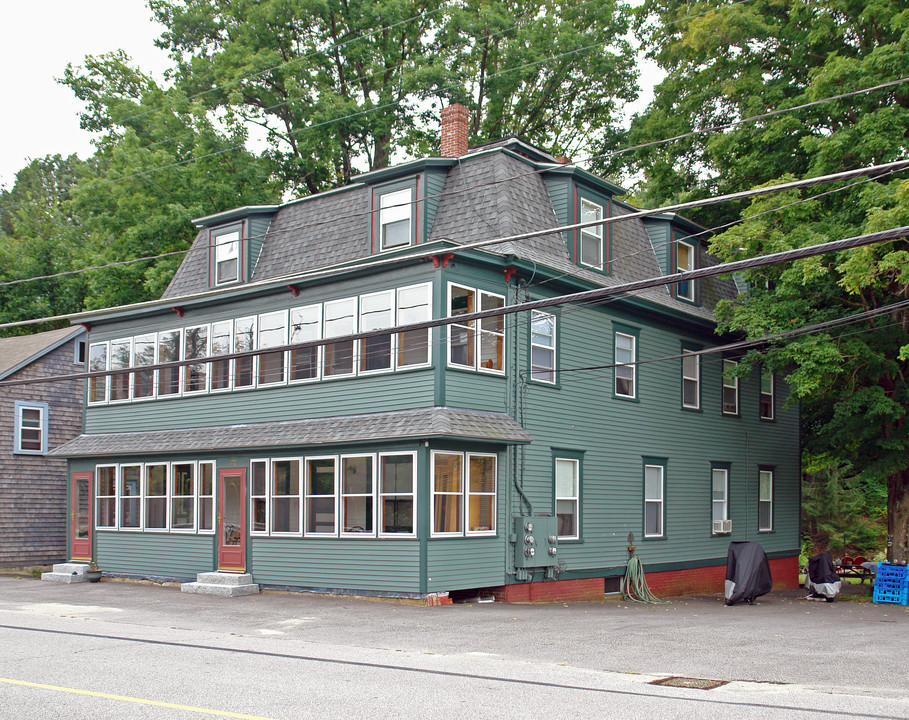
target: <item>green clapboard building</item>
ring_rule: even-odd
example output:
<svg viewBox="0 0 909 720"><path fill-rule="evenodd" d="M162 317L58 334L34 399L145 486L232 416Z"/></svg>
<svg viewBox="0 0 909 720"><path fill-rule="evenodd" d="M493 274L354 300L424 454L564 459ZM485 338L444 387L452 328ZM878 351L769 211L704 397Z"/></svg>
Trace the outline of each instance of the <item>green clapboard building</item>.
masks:
<svg viewBox="0 0 909 720"><path fill-rule="evenodd" d="M513 138L468 150L463 109L454 105L444 116L442 155L367 173L349 186L279 205L237 208L197 220L198 237L160 301L84 313L76 320L88 327L88 379L83 435L53 451L69 462L69 555L73 561L94 560L109 575L194 580L199 573L247 573L258 586L418 599L486 593L513 601L594 598L617 589L627 561L630 533L655 592L721 590L729 541L754 539L764 545L777 583L796 584L799 537L799 419L782 382L759 368L735 375L736 354L686 354L729 342L716 336L712 308L737 292L732 279L711 278L662 286L586 304L575 303L471 320L468 314L710 265L701 228L675 214L657 215L524 238L511 236L635 212L616 197L623 189ZM348 337L448 317L449 325ZM507 239L478 248L469 244L496 238Z"/></svg>

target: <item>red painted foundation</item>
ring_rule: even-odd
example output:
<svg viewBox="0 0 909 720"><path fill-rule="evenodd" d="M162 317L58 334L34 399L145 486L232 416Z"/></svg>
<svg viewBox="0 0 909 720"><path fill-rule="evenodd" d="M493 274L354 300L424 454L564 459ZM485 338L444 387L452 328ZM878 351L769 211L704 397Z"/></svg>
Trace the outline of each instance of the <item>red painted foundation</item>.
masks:
<svg viewBox="0 0 909 720"><path fill-rule="evenodd" d="M526 583L505 586L494 591L496 600L514 603L545 603L600 600L604 598L604 578L599 578ZM645 567L646 580L651 591L659 597L699 594L722 593L724 589L726 563L719 565L661 572L647 572ZM771 559L769 563L775 590L798 588L798 555L786 558Z"/></svg>

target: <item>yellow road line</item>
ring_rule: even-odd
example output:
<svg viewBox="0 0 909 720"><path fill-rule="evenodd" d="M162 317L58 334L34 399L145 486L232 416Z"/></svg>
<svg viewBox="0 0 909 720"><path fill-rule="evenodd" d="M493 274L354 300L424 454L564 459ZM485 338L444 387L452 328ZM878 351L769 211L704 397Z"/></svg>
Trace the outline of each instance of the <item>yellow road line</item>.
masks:
<svg viewBox="0 0 909 720"><path fill-rule="evenodd" d="M176 704L152 700L131 697L73 688L36 683L5 678L0 678L0 682L9 684L90 696L148 705L232 718L238 718L246 720L274 720L274 719L231 712Z"/></svg>

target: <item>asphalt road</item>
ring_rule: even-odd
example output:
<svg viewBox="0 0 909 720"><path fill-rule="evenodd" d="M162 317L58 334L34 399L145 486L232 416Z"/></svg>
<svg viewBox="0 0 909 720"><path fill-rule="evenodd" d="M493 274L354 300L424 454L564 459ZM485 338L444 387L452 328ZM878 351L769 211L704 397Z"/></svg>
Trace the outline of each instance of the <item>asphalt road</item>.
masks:
<svg viewBox="0 0 909 720"><path fill-rule="evenodd" d="M290 720L298 718L498 717L737 718L909 718L909 674L905 660L909 636L909 608L853 602L810 603L797 592L771 594L754 606L725 607L719 597L679 598L664 606L643 606L614 601L547 606L484 604L427 607L276 592L231 599L182 594L176 588L109 582L68 586L0 576L0 718L166 718L239 717ZM649 682L671 676L728 681L711 690L655 686Z"/></svg>

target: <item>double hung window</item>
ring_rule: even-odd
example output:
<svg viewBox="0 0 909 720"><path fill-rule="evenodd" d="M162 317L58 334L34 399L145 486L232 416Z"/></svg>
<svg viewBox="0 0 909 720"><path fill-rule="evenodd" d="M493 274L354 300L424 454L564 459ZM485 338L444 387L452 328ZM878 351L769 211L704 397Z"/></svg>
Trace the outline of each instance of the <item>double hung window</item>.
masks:
<svg viewBox="0 0 909 720"><path fill-rule="evenodd" d="M774 374L765 366L761 367L759 414L761 420L774 420Z"/></svg>
<svg viewBox="0 0 909 720"><path fill-rule="evenodd" d="M91 344L89 351L89 372L103 372L108 370L107 364L108 356L108 343L104 342ZM91 377L88 382L88 403L102 403L107 401L108 376L98 376L96 377Z"/></svg>
<svg viewBox="0 0 909 720"><path fill-rule="evenodd" d="M722 410L723 414L736 415L739 413L739 379L734 373L738 363L732 360L723 360Z"/></svg>
<svg viewBox="0 0 909 720"><path fill-rule="evenodd" d="M211 356L216 357L231 354L232 321L227 320L213 323L211 329ZM211 385L211 391L226 390L231 387L231 360L217 360L210 363Z"/></svg>
<svg viewBox="0 0 909 720"><path fill-rule="evenodd" d="M195 526L195 517L194 519L196 490L195 463L174 463L171 467L170 479L171 501L170 528L174 530L193 530Z"/></svg>
<svg viewBox="0 0 909 720"><path fill-rule="evenodd" d="M327 302L324 306L324 330L325 338L329 338L354 334L356 330L357 318L357 298L348 298ZM324 348L324 377L330 377L352 375L355 370L354 360L356 340L344 340L338 342L326 344Z"/></svg>
<svg viewBox="0 0 909 720"><path fill-rule="evenodd" d="M95 490L96 502L96 528L115 528L117 524L116 501L118 467L114 465L104 466L98 465L96 469L96 486Z"/></svg>
<svg viewBox="0 0 909 720"><path fill-rule="evenodd" d="M382 250L406 246L413 244L412 232L413 188L405 188L400 190L385 193L379 196L379 223L380 245Z"/></svg>
<svg viewBox="0 0 909 720"><path fill-rule="evenodd" d="M14 453L19 454L43 454L47 449L48 404L23 401L15 401L15 442Z"/></svg>
<svg viewBox="0 0 909 720"><path fill-rule="evenodd" d="M558 537L562 540L579 538L580 461L576 459L560 458L555 458L554 462L555 484L555 508L558 527Z"/></svg>
<svg viewBox="0 0 909 720"><path fill-rule="evenodd" d="M300 525L300 461L295 459L273 460L271 464L271 532L275 534L290 533L294 534L299 533Z"/></svg>
<svg viewBox="0 0 909 720"><path fill-rule="evenodd" d="M215 284L219 285L234 282L239 279L239 257L240 235L239 230L235 230L215 235Z"/></svg>
<svg viewBox="0 0 909 720"><path fill-rule="evenodd" d="M156 335L152 333L134 337L133 365L139 369L133 373L133 397L136 399L153 398L155 393L155 383L156 371L152 369L142 369L155 364L156 348Z"/></svg>
<svg viewBox="0 0 909 720"><path fill-rule="evenodd" d="M360 332L369 332L394 326L394 291L385 291L360 297ZM360 340L360 356L359 369L362 374L374 371L387 370L392 367L392 333L366 338Z"/></svg>
<svg viewBox="0 0 909 720"><path fill-rule="evenodd" d="M758 527L759 531L768 532L773 530L773 507L774 473L772 469L759 469L759 492L758 515Z"/></svg>
<svg viewBox="0 0 909 720"><path fill-rule="evenodd" d="M683 350L682 365L682 407L690 409L700 409L700 355L691 352L693 351Z"/></svg>
<svg viewBox="0 0 909 720"><path fill-rule="evenodd" d="M370 455L361 456L341 456L341 465L340 531L342 535L349 534L359 535L366 534L373 535L375 531L374 521L375 509L375 466L374 457Z"/></svg>
<svg viewBox="0 0 909 720"><path fill-rule="evenodd" d="M306 534L321 535L337 535L337 507L338 461L337 457L319 457L306 459L306 523L305 530Z"/></svg>
<svg viewBox="0 0 909 720"><path fill-rule="evenodd" d="M479 320L469 320L449 325L449 365L458 366L498 373L504 373L504 346L505 324L504 316L498 315ZM505 301L504 296L452 284L449 287L449 317L456 317L480 311L493 310L504 307Z"/></svg>
<svg viewBox="0 0 909 720"><path fill-rule="evenodd" d="M556 380L556 315L534 310L531 314L531 379L539 381L554 384Z"/></svg>
<svg viewBox="0 0 909 720"><path fill-rule="evenodd" d="M322 309L320 304L290 309L290 344L297 344L321 339L321 331ZM314 346L290 351L289 369L291 382L302 382L318 379L320 366L320 347Z"/></svg>
<svg viewBox="0 0 909 720"><path fill-rule="evenodd" d="M415 456L411 454L383 454L379 456L380 472L380 487L379 496L380 518L379 530L381 534L413 535L415 531L414 515L415 511Z"/></svg>
<svg viewBox="0 0 909 720"><path fill-rule="evenodd" d="M724 521L729 519L729 500L728 496L729 488L729 470L725 468L720 468L714 467L711 472L712 486L712 518L713 522Z"/></svg>
<svg viewBox="0 0 909 720"><path fill-rule="evenodd" d="M636 336L620 332L616 332L614 341L615 345L615 366L614 370L615 382L615 396L630 398L636 398L636 340Z"/></svg>
<svg viewBox="0 0 909 720"><path fill-rule="evenodd" d="M130 337L126 339L111 341L110 346L110 370L124 370L124 372L113 373L110 378L111 387L110 392L110 402L130 400L130 373L125 371L129 369L131 364L131 355L132 341Z"/></svg>
<svg viewBox="0 0 909 720"><path fill-rule="evenodd" d="M158 333L158 348L157 363L172 363L180 361L180 352L182 331L180 329ZM158 372L158 397L177 395L180 391L180 368L176 366L161 368Z"/></svg>
<svg viewBox="0 0 909 720"><path fill-rule="evenodd" d="M187 327L184 332L184 360L200 360L208 357L209 351L209 325L203 325L195 327ZM209 365L203 362L183 366L182 370L184 375L184 393L205 392L208 388L207 382Z"/></svg>
<svg viewBox="0 0 909 720"><path fill-rule="evenodd" d="M432 534L438 536L495 534L496 487L496 456L471 453L455 453L436 451L432 453Z"/></svg>
<svg viewBox="0 0 909 720"><path fill-rule="evenodd" d="M425 284L397 289L397 325L409 325L427 321L431 319L431 285ZM400 332L397 336L397 366L401 368L429 364L430 336L430 329Z"/></svg>
<svg viewBox="0 0 909 720"><path fill-rule="evenodd" d="M120 502L119 528L124 529L142 529L142 515L141 511L142 497L142 465L121 465L120 470L120 476L119 480L120 488L119 498Z"/></svg>
<svg viewBox="0 0 909 720"><path fill-rule="evenodd" d="M653 464L645 464L644 469L644 537L664 537L664 525L665 469L663 465Z"/></svg>
<svg viewBox="0 0 909 720"><path fill-rule="evenodd" d="M167 492L168 488L167 477L168 466L164 464L150 464L145 466L145 510L144 525L145 529L160 530L166 530L168 526L168 513Z"/></svg>
<svg viewBox="0 0 909 720"><path fill-rule="evenodd" d="M579 264L602 270L604 266L603 238L604 228L602 224L586 227L581 229L580 233ZM581 223L603 220L603 206L583 198L580 201Z"/></svg>
<svg viewBox="0 0 909 720"><path fill-rule="evenodd" d="M234 321L233 346L234 353L243 353L255 350L257 318L253 317L239 318ZM234 374L233 381L235 388L253 387L255 379L256 356L251 355L234 359Z"/></svg>
<svg viewBox="0 0 909 720"><path fill-rule="evenodd" d="M287 311L280 311L272 313L260 315L258 319L258 350L286 346ZM285 354L283 350L267 352L258 354L258 385L262 386L272 384L283 383L285 375L284 370Z"/></svg>
<svg viewBox="0 0 909 720"><path fill-rule="evenodd" d="M676 272L686 272L696 269L696 250L694 245L678 240L675 245L676 251ZM676 284L676 296L680 298L694 302L695 298L695 281L691 280L684 280Z"/></svg>

